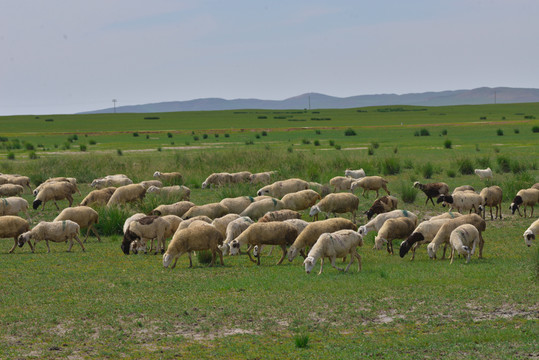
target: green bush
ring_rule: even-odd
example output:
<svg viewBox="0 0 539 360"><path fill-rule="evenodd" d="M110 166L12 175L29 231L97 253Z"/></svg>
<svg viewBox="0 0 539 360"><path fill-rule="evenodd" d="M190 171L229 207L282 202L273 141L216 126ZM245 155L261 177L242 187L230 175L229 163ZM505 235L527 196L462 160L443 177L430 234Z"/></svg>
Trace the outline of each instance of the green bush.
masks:
<svg viewBox="0 0 539 360"><path fill-rule="evenodd" d="M207 139L208 138L208 134L203 134L203 139Z"/></svg>
<svg viewBox="0 0 539 360"><path fill-rule="evenodd" d="M193 139L194 141L198 141L199 139L199 137L198 136L194 136Z"/></svg>
<svg viewBox="0 0 539 360"><path fill-rule="evenodd" d="M456 171L452 169L448 169L446 173L447 173L447 176L451 178L455 178L456 176Z"/></svg>
<svg viewBox="0 0 539 360"><path fill-rule="evenodd" d="M29 159L35 160L33 159L38 159L38 157L35 151L31 151L31 153L30 151L28 155Z"/></svg>
<svg viewBox="0 0 539 360"><path fill-rule="evenodd" d="M335 141L333 140L329 140L329 146L333 147L334 145L335 147Z"/></svg>
<svg viewBox="0 0 539 360"><path fill-rule="evenodd" d="M520 132L521 131L517 128L515 128L514 131L515 134L519 134Z"/></svg>
<svg viewBox="0 0 539 360"><path fill-rule="evenodd" d="M369 146L368 149L368 155L374 155L374 148L371 146Z"/></svg>
<svg viewBox="0 0 539 360"><path fill-rule="evenodd" d="M260 139L261 138L260 134L256 134L255 137L256 139Z"/></svg>
<svg viewBox="0 0 539 360"><path fill-rule="evenodd" d="M230 134L226 133L224 135L225 138L229 138L230 136Z"/></svg>
<svg viewBox="0 0 539 360"><path fill-rule="evenodd" d="M374 149L378 149L379 147L379 143L377 142L372 142L371 145Z"/></svg>
<svg viewBox="0 0 539 360"><path fill-rule="evenodd" d="M413 161L410 159L406 159L404 162L404 168L407 169L413 169L414 167Z"/></svg>
<svg viewBox="0 0 539 360"><path fill-rule="evenodd" d="M385 175L394 175L399 174L401 170L400 165L400 159L395 157L391 157L393 158L385 158L382 162L382 173Z"/></svg>
<svg viewBox="0 0 539 360"><path fill-rule="evenodd" d="M83 152L87 151L87 146L83 144L81 144L79 148L81 149L79 150Z"/></svg>
<svg viewBox="0 0 539 360"><path fill-rule="evenodd" d="M262 133L262 136L267 136L268 135L267 131L262 131L261 135Z"/></svg>
<svg viewBox="0 0 539 360"><path fill-rule="evenodd" d="M97 141L96 143L96 140L90 139L89 141L89 145L96 145Z"/></svg>
<svg viewBox="0 0 539 360"><path fill-rule="evenodd" d="M99 220L98 224L94 225L97 229L98 233L102 236L121 235L123 234L123 225L125 221L128 217L132 215L129 209L125 207L119 206L112 206L110 207L97 207L96 210L99 215Z"/></svg>
<svg viewBox="0 0 539 360"><path fill-rule="evenodd" d="M315 140L314 143L315 146L320 146L320 141L319 140Z"/></svg>
<svg viewBox="0 0 539 360"><path fill-rule="evenodd" d="M117 154L118 156L122 156L123 154L122 150L121 149L117 149Z"/></svg>
<svg viewBox="0 0 539 360"><path fill-rule="evenodd" d="M448 133L447 129L443 129L445 130L442 130L441 135L445 136L445 135L449 134Z"/></svg>
<svg viewBox="0 0 539 360"><path fill-rule="evenodd" d="M496 159L496 161L498 165L498 172L507 173L511 172L511 161L508 157L504 156L498 156Z"/></svg>
<svg viewBox="0 0 539 360"><path fill-rule="evenodd" d="M30 150L35 150L35 148L33 144L29 143L25 143L24 145L26 150L32 151Z"/></svg>
<svg viewBox="0 0 539 360"><path fill-rule="evenodd" d="M139 137L139 133L138 132L134 132L133 135L133 137Z"/></svg>
<svg viewBox="0 0 539 360"><path fill-rule="evenodd" d="M463 175L467 175L474 174L474 169L475 171L472 161L468 158L460 158L462 159L457 159L457 162L458 172Z"/></svg>
<svg viewBox="0 0 539 360"><path fill-rule="evenodd" d="M498 129L496 133L497 133L498 136L503 136L504 134L503 130L502 129Z"/></svg>
<svg viewBox="0 0 539 360"><path fill-rule="evenodd" d="M294 338L295 346L298 348L306 348L308 347L309 337L308 335L296 335Z"/></svg>
<svg viewBox="0 0 539 360"><path fill-rule="evenodd" d="M447 149L452 149L452 141L450 139L446 139L444 142L444 147Z"/></svg>
<svg viewBox="0 0 539 360"><path fill-rule="evenodd" d="M532 128L532 132L535 133L539 133L539 126L533 126Z"/></svg>
<svg viewBox="0 0 539 360"><path fill-rule="evenodd" d="M168 131L167 136L168 138L172 138L173 136L173 134L169 132Z"/></svg>
<svg viewBox="0 0 539 360"><path fill-rule="evenodd" d="M355 131L351 128L348 128L345 132L345 136L355 136L357 135Z"/></svg>
<svg viewBox="0 0 539 360"><path fill-rule="evenodd" d="M420 131L420 136L430 136L430 132L425 128L422 128Z"/></svg>
<svg viewBox="0 0 539 360"><path fill-rule="evenodd" d="M434 168L432 164L433 163L427 162L421 167L421 171L422 175L425 179L431 179L433 174L434 174Z"/></svg>
<svg viewBox="0 0 539 360"><path fill-rule="evenodd" d="M307 145L311 143L310 140L306 139L302 139L302 143L306 145Z"/></svg>
<svg viewBox="0 0 539 360"><path fill-rule="evenodd" d="M487 168L491 166L490 156L485 156L484 157L476 158L476 162L478 167L481 168Z"/></svg>
<svg viewBox="0 0 539 360"><path fill-rule="evenodd" d="M419 191L417 188L415 188L405 181L401 181L399 184L399 190L401 197L404 202L409 204L414 203L415 200Z"/></svg>

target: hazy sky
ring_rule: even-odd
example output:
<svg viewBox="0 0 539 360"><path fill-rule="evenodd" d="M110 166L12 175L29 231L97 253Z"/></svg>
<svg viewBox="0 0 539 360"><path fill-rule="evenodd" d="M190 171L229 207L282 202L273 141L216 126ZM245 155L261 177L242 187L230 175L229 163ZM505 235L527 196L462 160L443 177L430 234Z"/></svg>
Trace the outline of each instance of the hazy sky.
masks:
<svg viewBox="0 0 539 360"><path fill-rule="evenodd" d="M118 106L209 97L236 98L283 99L308 92L317 92L340 97L380 93L404 93L477 88L482 86L539 87L539 0L290 0L286 1L228 0L203 1L199 0L0 0L0 115L70 113L112 107L112 99L118 99Z"/></svg>

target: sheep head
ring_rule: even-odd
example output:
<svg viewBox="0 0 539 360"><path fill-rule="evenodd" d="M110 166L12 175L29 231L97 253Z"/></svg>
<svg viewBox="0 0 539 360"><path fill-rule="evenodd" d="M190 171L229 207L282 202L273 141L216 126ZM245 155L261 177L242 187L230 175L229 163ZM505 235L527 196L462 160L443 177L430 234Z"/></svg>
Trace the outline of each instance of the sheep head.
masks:
<svg viewBox="0 0 539 360"><path fill-rule="evenodd" d="M311 217L317 215L320 211L320 209L318 205L315 205L311 207L309 214Z"/></svg>
<svg viewBox="0 0 539 360"><path fill-rule="evenodd" d="M378 235L378 236L375 237L375 244L373 248L373 249L377 250L381 250L384 244L388 243L387 239L383 238Z"/></svg>
<svg viewBox="0 0 539 360"><path fill-rule="evenodd" d="M526 232L524 232L524 239L527 246L530 247L532 244L532 240L535 240L535 234L533 234L531 230L526 230Z"/></svg>
<svg viewBox="0 0 539 360"><path fill-rule="evenodd" d="M232 240L234 241L230 242L230 255L232 256L237 255L239 254L240 246L239 242L236 240Z"/></svg>
<svg viewBox="0 0 539 360"><path fill-rule="evenodd" d="M309 275L312 270L314 266L316 261L315 260L312 256L309 256L304 260L303 265L304 263L306 273Z"/></svg>
<svg viewBox="0 0 539 360"><path fill-rule="evenodd" d="M166 251L164 255L163 253L163 265L166 269L169 266L172 261L174 256L168 252L168 249L167 252Z"/></svg>
<svg viewBox="0 0 539 360"><path fill-rule="evenodd" d="M430 243L429 245L428 243L427 250L428 254L431 259L436 259L436 247L434 243Z"/></svg>
<svg viewBox="0 0 539 360"><path fill-rule="evenodd" d="M159 171L155 171L153 175L154 178L157 178L161 176L161 172Z"/></svg>
<svg viewBox="0 0 539 360"><path fill-rule="evenodd" d="M31 239L31 232L29 231L24 233L23 233L18 236L17 241L19 247L21 247L27 242Z"/></svg>
<svg viewBox="0 0 539 360"><path fill-rule="evenodd" d="M359 227L358 232L362 237L363 235L363 237L367 235L368 231L365 225Z"/></svg>
<svg viewBox="0 0 539 360"><path fill-rule="evenodd" d="M287 254L288 260L291 262L297 256L298 250L295 246L291 246L288 251Z"/></svg>

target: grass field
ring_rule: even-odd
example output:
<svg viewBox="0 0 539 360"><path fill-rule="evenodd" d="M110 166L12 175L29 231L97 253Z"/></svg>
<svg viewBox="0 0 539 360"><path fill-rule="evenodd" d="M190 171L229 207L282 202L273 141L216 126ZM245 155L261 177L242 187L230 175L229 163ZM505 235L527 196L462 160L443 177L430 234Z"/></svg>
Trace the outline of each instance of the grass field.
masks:
<svg viewBox="0 0 539 360"><path fill-rule="evenodd" d="M81 184L82 196L74 196L77 203L90 191L89 181L107 174L124 173L136 181L150 179L154 171L181 171L197 205L228 197L256 194L257 186L247 184L208 190L199 189L201 183L210 172L279 170L276 179L295 177L325 183L348 168L364 168L369 175L380 174L388 179L390 192L399 198L399 206L418 213L420 218L444 212L443 208L425 204L425 196L420 192L410 204L402 200L414 181L445 181L452 187L469 183L478 191L485 185L475 174L461 174L466 161L473 167L491 167L496 174L492 182L504 189L503 220L486 221L484 259L473 258L469 264L458 258L451 266L448 260L430 260L423 245L414 261L372 249L374 236L371 232L359 252L364 260L361 273L354 264L348 273L340 273L326 264L323 275L306 274L299 258L276 267L279 251L263 258L261 267L251 264L246 256L225 257L225 266L208 267L194 259L194 269L188 269L188 257L182 256L174 270L162 268L160 255L124 256L120 249L121 235L110 229L132 213L151 209L164 199L150 196L141 204L126 207L114 214L100 207L102 243L90 236L84 254L76 244L70 254L65 244L51 244L51 253L47 255L45 243L38 243L35 255L25 246L8 255L13 239L0 241L0 297L0 355L1 359L164 358L298 359L429 358L539 359L539 298L538 293L539 253L537 244L527 248L521 235L534 219L512 216L508 208L516 191L539 181L539 134L531 131L538 124L539 104L433 107L402 107L278 112L260 110L188 113L1 117L2 137L8 138L0 152L0 172L30 175L34 186L50 176L74 176ZM51 203L44 212L30 210L34 222L53 219L58 213ZM367 210L374 200L374 193L360 199L360 212ZM67 150L60 149L71 135L78 134ZM430 136L413 136L424 127ZM7 148L18 138L21 149ZM348 127L356 131L356 136L343 135ZM80 144L89 144L86 152L79 151ZM34 150L25 149L26 143L34 144ZM445 147L445 140L451 140L451 149ZM431 179L425 177L431 164ZM5 159L11 151L15 160ZM32 150L38 158L27 157ZM30 203L33 196L23 195Z"/></svg>

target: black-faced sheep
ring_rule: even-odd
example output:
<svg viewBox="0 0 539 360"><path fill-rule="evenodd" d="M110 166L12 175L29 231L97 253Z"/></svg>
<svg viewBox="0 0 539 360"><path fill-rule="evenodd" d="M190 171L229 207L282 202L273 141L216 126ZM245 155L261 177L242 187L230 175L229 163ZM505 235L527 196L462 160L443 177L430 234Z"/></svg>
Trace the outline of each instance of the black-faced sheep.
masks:
<svg viewBox="0 0 539 360"><path fill-rule="evenodd" d="M451 233L450 237L449 242L452 248L450 260L451 258L450 264L452 264L454 257L455 252L461 255L466 256L466 263L468 263L480 241L479 236L479 232L475 226L470 224L463 224L454 229Z"/></svg>
<svg viewBox="0 0 539 360"><path fill-rule="evenodd" d="M17 216L8 215L0 217L0 238L14 238L14 246L7 252L12 254L17 245L19 235L29 230L29 225L28 221ZM29 245L33 253L34 250L32 245L29 241Z"/></svg>
<svg viewBox="0 0 539 360"><path fill-rule="evenodd" d="M503 194L502 189L498 186L491 186L481 190L480 195L482 199L482 216L485 220L486 206L490 207L490 211L491 219L492 221L494 218L492 212L493 205L496 209L496 218L498 218L498 210L499 212L499 218L502 219L502 205Z"/></svg>
<svg viewBox="0 0 539 360"><path fill-rule="evenodd" d="M100 242L101 239L94 225L98 223L99 217L98 213L93 209L89 207L85 206L77 206L79 207L66 208L60 212L60 214L52 221L58 221L69 220L73 221L77 223L81 229L87 228L86 236L82 242L86 242L87 239L91 230L95 235Z"/></svg>
<svg viewBox="0 0 539 360"><path fill-rule="evenodd" d="M57 201L65 199L68 201L70 207L72 206L73 200L72 194L76 192L76 187L69 182L56 182L45 185L37 195L35 200L33 202L33 209L36 210L42 203L42 211L48 201L53 201L57 209L60 210L56 202Z"/></svg>
<svg viewBox="0 0 539 360"><path fill-rule="evenodd" d="M446 183L442 182L438 182L425 184L422 184L416 181L413 185L414 188L417 188L424 192L427 197L425 204L425 206L430 199L433 206L435 205L433 199L435 197L437 198L442 195L449 195L449 187Z"/></svg>
<svg viewBox="0 0 539 360"><path fill-rule="evenodd" d="M523 189L517 192L517 194L513 200L512 204L510 206L513 216L516 210L520 216L522 216L519 209L520 205L524 206L524 217L526 217L526 209L529 205L531 208L531 212L530 217L534 216L533 215L534 207L539 201L539 190L531 188L532 189Z"/></svg>
<svg viewBox="0 0 539 360"><path fill-rule="evenodd" d="M44 240L46 243L48 251L46 252L50 253L49 241L56 242L65 242L69 241L69 247L67 251L70 252L72 248L74 238L80 245L83 252L86 251L78 236L80 231L80 228L78 224L70 220L63 220L56 222L45 222L43 221L30 230L19 235L18 242L19 247L22 247L27 241L30 245L30 240L34 239L34 247L36 246L38 241Z"/></svg>
<svg viewBox="0 0 539 360"><path fill-rule="evenodd" d="M432 241L443 224L450 220L450 218L445 218L441 219L431 219L427 221L422 222L416 227L411 235L407 239L403 241L400 245L399 254L402 259L411 248L412 252L411 260L415 259L415 253L418 247L423 244L427 244Z"/></svg>
<svg viewBox="0 0 539 360"><path fill-rule="evenodd" d="M360 187L364 189L362 195L365 196L366 192L371 190L376 192L376 197L379 197L379 190L380 188L384 189L388 196L390 193L387 188L387 180L379 176L367 176L355 181L351 185L350 190L353 192L356 188Z"/></svg>
<svg viewBox="0 0 539 360"><path fill-rule="evenodd" d="M137 220L132 221L129 225L126 232L125 231L121 247L122 251L127 255L132 250L137 246L132 246L133 242L138 240L145 244L147 240L157 239L157 245L155 254L157 254L160 250L163 254L165 250L165 234L169 231L170 223L166 220L157 216L146 216Z"/></svg>
<svg viewBox="0 0 539 360"><path fill-rule="evenodd" d="M172 268L176 267L177 259L183 254L188 252L190 268L192 266L191 252L196 251L210 250L212 253L212 260L209 266L213 266L217 254L219 254L221 265L224 265L222 254L218 247L218 245L222 243L223 239L222 235L214 226L208 225L210 226L196 226L176 231L163 257L163 266L166 268L174 261L171 267Z"/></svg>
<svg viewBox="0 0 539 360"><path fill-rule="evenodd" d="M124 204L130 202L142 201L146 193L146 189L142 185L138 184L131 184L119 187L118 187L109 200L107 204L107 207Z"/></svg>
<svg viewBox="0 0 539 360"><path fill-rule="evenodd" d="M529 248L532 244L532 242L536 237L539 233L539 219L536 219L524 233L523 235L525 243Z"/></svg>
<svg viewBox="0 0 539 360"><path fill-rule="evenodd" d="M387 250L389 254L393 254L393 248L392 241L396 239L405 239L413 232L415 228L417 223L417 219L412 219L408 217L399 217L386 220L380 229L375 239L374 249L381 250L385 242L387 246Z"/></svg>
<svg viewBox="0 0 539 360"><path fill-rule="evenodd" d="M437 201L437 203L442 202L444 207L449 204L450 211L455 210L460 213L464 214L467 212L471 213L473 211L477 214L481 214L483 200L480 195L472 191L461 191L450 195L440 196Z"/></svg>
<svg viewBox="0 0 539 360"><path fill-rule="evenodd" d="M300 191L305 190L309 188L309 182L296 178L280 181L278 181L270 185L265 186L257 191L258 196L266 195L280 199L287 194Z"/></svg>
<svg viewBox="0 0 539 360"><path fill-rule="evenodd" d="M391 211L396 209L398 205L398 200L395 196L386 195L376 199L372 206L365 213L369 221L374 215L376 215Z"/></svg>
<svg viewBox="0 0 539 360"><path fill-rule="evenodd" d="M110 199L117 188L115 187L109 187L105 188L91 191L80 203L81 206L100 205L106 205Z"/></svg>
<svg viewBox="0 0 539 360"><path fill-rule="evenodd" d="M356 222L356 212L359 205L359 198L351 193L335 193L333 194L329 194L321 200L315 205L312 206L309 213L310 216L314 216L316 221L318 218L318 213L322 212L327 214L331 213L335 216L337 214L341 214L350 212L352 215L354 223Z"/></svg>

